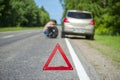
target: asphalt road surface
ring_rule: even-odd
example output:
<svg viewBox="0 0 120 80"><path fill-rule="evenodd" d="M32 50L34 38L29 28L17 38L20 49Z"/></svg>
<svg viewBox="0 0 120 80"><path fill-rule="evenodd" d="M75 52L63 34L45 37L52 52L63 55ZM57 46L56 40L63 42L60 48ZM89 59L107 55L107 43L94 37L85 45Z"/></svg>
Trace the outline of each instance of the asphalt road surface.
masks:
<svg viewBox="0 0 120 80"><path fill-rule="evenodd" d="M51 39L46 37L40 29L40 31L36 30L30 30L26 31L22 31L10 32L6 32L0 33L0 80L101 80L100 76L98 75L93 67L82 55L82 54L78 48L73 44L71 42L70 38L63 39L59 36L55 39ZM59 44L67 57L73 68L73 70L43 70L43 68L45 64L52 52L56 45L57 44ZM65 60L63 58L58 50L57 51L50 63L49 66L66 66ZM72 46L71 47L71 48L68 47ZM76 57L77 55L77 59Z"/></svg>

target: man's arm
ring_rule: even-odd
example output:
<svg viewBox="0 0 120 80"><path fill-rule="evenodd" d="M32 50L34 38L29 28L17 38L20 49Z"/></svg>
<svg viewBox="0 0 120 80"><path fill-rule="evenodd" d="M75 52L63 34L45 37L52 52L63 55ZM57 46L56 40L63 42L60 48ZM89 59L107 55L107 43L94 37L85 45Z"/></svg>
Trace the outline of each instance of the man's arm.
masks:
<svg viewBox="0 0 120 80"><path fill-rule="evenodd" d="M44 27L43 31L44 31L50 27L54 27L56 25L52 23L54 22L48 22Z"/></svg>

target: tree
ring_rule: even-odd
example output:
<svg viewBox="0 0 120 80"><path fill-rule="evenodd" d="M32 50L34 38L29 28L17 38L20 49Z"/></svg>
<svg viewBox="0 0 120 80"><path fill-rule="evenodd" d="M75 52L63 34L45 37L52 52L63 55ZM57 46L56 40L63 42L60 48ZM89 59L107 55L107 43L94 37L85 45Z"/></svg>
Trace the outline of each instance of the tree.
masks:
<svg viewBox="0 0 120 80"><path fill-rule="evenodd" d="M40 8L37 6L36 5L34 1L35 0L0 0L0 5L1 3L0 8L0 27L4 27L11 26L15 27L18 26L30 26L28 27L33 26L43 26L50 18L49 19L49 14L45 10L44 8Z"/></svg>
<svg viewBox="0 0 120 80"><path fill-rule="evenodd" d="M50 20L49 15L47 12L48 11L45 11L44 7L41 7L40 14L41 12L41 17L40 15L41 19L41 24L43 25L47 24L45 23L48 22Z"/></svg>
<svg viewBox="0 0 120 80"><path fill-rule="evenodd" d="M10 25L9 23L12 21L9 19L11 14L11 7L13 7L9 4L10 2L10 0L1 0L0 3L1 4L0 7L0 24L1 26L5 26ZM8 24L6 24L7 22Z"/></svg>

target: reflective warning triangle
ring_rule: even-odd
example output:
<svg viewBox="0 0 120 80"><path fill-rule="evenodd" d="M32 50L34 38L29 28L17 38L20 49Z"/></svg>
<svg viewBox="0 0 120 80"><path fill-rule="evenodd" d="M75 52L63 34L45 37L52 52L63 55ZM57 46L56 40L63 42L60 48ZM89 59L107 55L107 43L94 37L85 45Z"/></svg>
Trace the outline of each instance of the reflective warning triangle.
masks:
<svg viewBox="0 0 120 80"><path fill-rule="evenodd" d="M57 45L56 45L48 59L43 68L43 70L73 70L73 68L66 56L59 44L57 42ZM58 50L59 51L65 61L67 65L68 66L56 66L58 67L54 66L56 67L52 66L49 66L49 64L57 51Z"/></svg>

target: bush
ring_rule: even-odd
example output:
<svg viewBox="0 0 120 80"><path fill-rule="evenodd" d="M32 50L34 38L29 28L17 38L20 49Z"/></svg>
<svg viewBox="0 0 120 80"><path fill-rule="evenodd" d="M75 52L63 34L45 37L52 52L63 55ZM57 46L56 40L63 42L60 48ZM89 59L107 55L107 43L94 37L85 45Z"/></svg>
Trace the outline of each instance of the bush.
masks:
<svg viewBox="0 0 120 80"><path fill-rule="evenodd" d="M96 30L96 34L105 35L112 35L113 31L112 27L108 28L104 27L104 24L101 24Z"/></svg>

